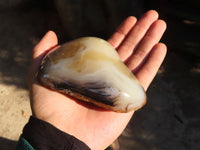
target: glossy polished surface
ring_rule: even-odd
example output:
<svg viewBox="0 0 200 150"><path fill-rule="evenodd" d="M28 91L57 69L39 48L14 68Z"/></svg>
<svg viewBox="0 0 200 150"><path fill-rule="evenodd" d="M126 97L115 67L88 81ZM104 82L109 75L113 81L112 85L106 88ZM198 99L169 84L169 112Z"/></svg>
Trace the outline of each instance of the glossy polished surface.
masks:
<svg viewBox="0 0 200 150"><path fill-rule="evenodd" d="M146 97L145 93L143 89L135 77L132 73L124 64L120 59L117 53L113 47L109 43L104 40L98 38L92 37L86 37L77 39L67 43L61 46L47 55L42 62L40 70L38 74L38 79L43 85L81 100L90 102L98 106L118 112L127 112L132 110L136 110L142 106L146 102Z"/></svg>

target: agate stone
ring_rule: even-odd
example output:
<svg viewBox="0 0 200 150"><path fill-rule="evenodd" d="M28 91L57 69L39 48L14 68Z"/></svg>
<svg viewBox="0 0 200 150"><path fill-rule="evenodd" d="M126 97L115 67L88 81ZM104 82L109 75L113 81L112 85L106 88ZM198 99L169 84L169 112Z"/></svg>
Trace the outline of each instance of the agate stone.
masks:
<svg viewBox="0 0 200 150"><path fill-rule="evenodd" d="M44 58L41 64L38 74L38 79L41 84L49 88L70 96L80 100L86 101L103 108L118 112L127 112L138 109L144 105L146 101L146 95L142 87L136 78L133 74L120 59L115 49L106 41L102 39L94 37L84 37L82 38L76 39L60 46L55 50L50 51Z"/></svg>

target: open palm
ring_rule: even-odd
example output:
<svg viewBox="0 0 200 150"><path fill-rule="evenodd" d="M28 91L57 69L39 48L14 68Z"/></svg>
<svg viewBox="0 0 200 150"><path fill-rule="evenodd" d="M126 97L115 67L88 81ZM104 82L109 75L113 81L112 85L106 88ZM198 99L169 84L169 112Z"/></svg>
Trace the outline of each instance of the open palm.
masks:
<svg viewBox="0 0 200 150"><path fill-rule="evenodd" d="M35 47L33 50L33 57L31 67L30 66L29 79L30 93L33 116L50 123L59 129L76 137L88 145L91 149L100 150L104 149L112 143L122 132L128 123L134 112L124 113L118 113L106 110L99 109L92 106L88 106L78 101L59 93L46 88L40 85L35 77L35 75L46 52L58 44L58 40L56 35L53 31L49 31ZM158 43L166 28L165 22L161 20L158 20L158 16L157 12L151 10L144 14L144 15L138 22L135 17L129 17L121 24L117 30L108 41L118 52L121 59L135 75L145 90L146 90L154 77L166 54L166 47L163 43Z"/></svg>

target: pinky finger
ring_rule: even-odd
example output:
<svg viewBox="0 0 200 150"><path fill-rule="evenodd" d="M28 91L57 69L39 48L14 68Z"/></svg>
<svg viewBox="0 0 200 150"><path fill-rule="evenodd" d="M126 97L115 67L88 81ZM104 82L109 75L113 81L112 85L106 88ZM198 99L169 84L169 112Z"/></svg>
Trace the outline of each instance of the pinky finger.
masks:
<svg viewBox="0 0 200 150"><path fill-rule="evenodd" d="M135 74L137 78L145 90L147 90L148 87L152 81L156 74L166 55L167 49L166 45L162 43L157 43L152 49L145 63L144 64L136 74Z"/></svg>

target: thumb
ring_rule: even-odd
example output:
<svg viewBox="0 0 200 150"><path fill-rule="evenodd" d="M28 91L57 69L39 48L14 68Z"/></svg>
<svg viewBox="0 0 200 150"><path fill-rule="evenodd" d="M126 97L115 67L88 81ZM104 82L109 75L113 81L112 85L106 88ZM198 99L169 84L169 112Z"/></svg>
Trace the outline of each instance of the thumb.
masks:
<svg viewBox="0 0 200 150"><path fill-rule="evenodd" d="M32 60L31 65L29 70L28 79L28 83L32 82L34 80L35 76L36 73L46 52L55 47L58 43L57 35L52 31L48 31L35 47L33 48L32 55Z"/></svg>
<svg viewBox="0 0 200 150"><path fill-rule="evenodd" d="M51 31L48 31L36 46L34 47L32 55L33 59L37 58L39 57L47 51L56 46L58 43L57 34L56 36L55 32Z"/></svg>

